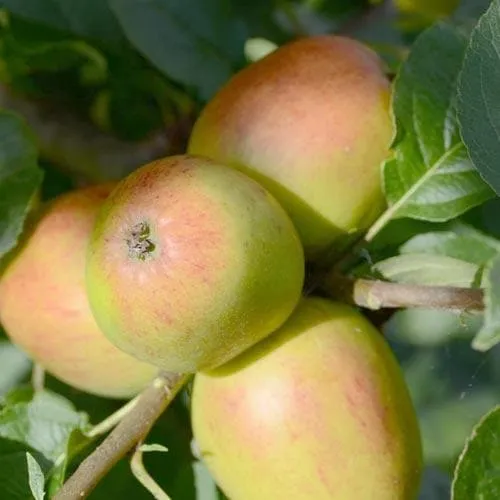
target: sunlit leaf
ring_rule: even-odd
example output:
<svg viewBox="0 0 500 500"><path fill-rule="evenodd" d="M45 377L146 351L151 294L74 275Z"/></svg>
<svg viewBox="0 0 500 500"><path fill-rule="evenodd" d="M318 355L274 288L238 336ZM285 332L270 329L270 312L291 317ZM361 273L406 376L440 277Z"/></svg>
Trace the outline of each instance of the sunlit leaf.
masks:
<svg viewBox="0 0 500 500"><path fill-rule="evenodd" d="M482 203L494 194L471 163L460 137L455 113L456 81L467 42L466 36L448 24L441 23L430 28L417 39L408 58L402 66L395 82L394 111L398 126L398 139L395 144L393 157L384 166L384 187L390 207L371 231L371 237L392 218L407 217L435 222L447 221Z"/></svg>
<svg viewBox="0 0 500 500"><path fill-rule="evenodd" d="M412 253L394 257L376 263L373 267L386 278L392 281L403 283L436 286L446 286L467 287L474 283L478 270L478 266L464 261L441 255L415 254Z"/></svg>
<svg viewBox="0 0 500 500"><path fill-rule="evenodd" d="M500 498L500 407L497 406L484 416L475 427L457 463L452 489L452 500L495 500Z"/></svg>

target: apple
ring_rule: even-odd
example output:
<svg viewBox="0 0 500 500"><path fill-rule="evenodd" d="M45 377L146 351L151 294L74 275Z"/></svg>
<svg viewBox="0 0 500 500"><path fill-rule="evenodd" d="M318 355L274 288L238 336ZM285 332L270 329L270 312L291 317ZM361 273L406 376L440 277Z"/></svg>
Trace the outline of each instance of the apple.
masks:
<svg viewBox="0 0 500 500"><path fill-rule="evenodd" d="M57 198L47 205L9 261L0 279L0 321L10 339L29 356L57 378L74 387L92 394L113 398L127 398L135 395L151 381L157 372L157 368L142 362L116 348L102 333L95 322L87 299L85 285L85 268L87 247L98 209L109 194L113 186L108 184L71 191Z"/></svg>
<svg viewBox="0 0 500 500"><path fill-rule="evenodd" d="M304 278L304 260L303 249L293 224L280 204L259 184L242 173L202 157L179 155L161 159L143 166L121 181L104 204L93 232L87 259L87 290L94 316L105 335L118 347L142 360L168 371L190 373L222 364L274 331L287 319L299 301Z"/></svg>
<svg viewBox="0 0 500 500"><path fill-rule="evenodd" d="M422 452L418 421L400 368L390 348L380 333L360 312L350 306L315 297L304 298L289 319L279 330L226 364L216 369L195 374L191 405L192 429L199 452L216 481L228 497L234 500L312 499L317 500L405 500L414 499L418 492L422 466Z"/></svg>
<svg viewBox="0 0 500 500"><path fill-rule="evenodd" d="M390 101L390 85L378 55L359 42L345 37L325 35L305 38L286 44L236 74L203 109L195 124L189 141L188 152L209 157L240 170L256 179L272 193L287 211L298 229L308 260L319 260L335 247L345 244L354 234L369 227L385 208L381 176L381 164L388 155L394 132Z"/></svg>

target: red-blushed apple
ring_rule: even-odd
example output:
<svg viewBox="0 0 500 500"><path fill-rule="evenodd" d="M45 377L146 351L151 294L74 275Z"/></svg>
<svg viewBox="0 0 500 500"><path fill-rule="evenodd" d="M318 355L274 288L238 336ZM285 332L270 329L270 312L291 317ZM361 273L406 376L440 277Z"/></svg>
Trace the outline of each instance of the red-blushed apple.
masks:
<svg viewBox="0 0 500 500"><path fill-rule="evenodd" d="M299 301L304 278L304 260L303 249L293 224L280 204L255 181L241 173L205 158L180 155L161 159L141 167L119 183L100 211L89 249L87 261L87 290L94 316L105 335L124 351L169 371L190 373L222 364L274 331L287 319Z"/></svg>
<svg viewBox="0 0 500 500"><path fill-rule="evenodd" d="M343 245L353 234L368 228L386 207L382 190L381 163L388 156L394 133L390 102L390 85L378 56L369 48L357 41L345 37L324 35L300 39L284 45L236 74L214 97L201 112L190 137L188 152L206 156L241 170L256 179L272 193L289 213L299 232L309 259L320 259L332 246Z"/></svg>
<svg viewBox="0 0 500 500"><path fill-rule="evenodd" d="M279 330L228 363L214 370L196 373L192 395L192 428L199 452L218 484L231 500L349 500L409 500L417 497L422 466L422 452L418 421L400 368L390 348L380 333L362 314L352 307L320 298L309 297L303 300L289 319Z"/></svg>
<svg viewBox="0 0 500 500"><path fill-rule="evenodd" d="M142 362L118 349L102 334L92 315L87 298L85 284L85 270L87 246L98 209L109 194L114 185L106 184L72 191L60 196L46 206L41 216L33 225L23 243L14 253L0 279L0 321L10 339L35 361L56 377L74 387L93 394L113 398L127 398L135 395L154 378L157 368Z"/></svg>

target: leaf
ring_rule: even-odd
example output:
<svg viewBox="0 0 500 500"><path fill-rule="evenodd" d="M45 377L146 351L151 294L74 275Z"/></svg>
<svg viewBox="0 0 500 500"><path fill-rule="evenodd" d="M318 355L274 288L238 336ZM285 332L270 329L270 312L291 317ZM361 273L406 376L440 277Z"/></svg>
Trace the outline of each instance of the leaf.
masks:
<svg viewBox="0 0 500 500"><path fill-rule="evenodd" d="M500 498L500 406L497 406L484 416L475 427L457 463L452 486L452 500L495 500Z"/></svg>
<svg viewBox="0 0 500 500"><path fill-rule="evenodd" d="M483 177L496 192L500 195L500 167L498 163L500 152L500 107L498 103L498 91L500 84L500 2L496 0L491 5L487 11L480 19L473 31L466 51L463 65L458 84L458 115L462 136L473 162Z"/></svg>
<svg viewBox="0 0 500 500"><path fill-rule="evenodd" d="M25 123L15 114L0 110L0 259L15 246L23 229L24 223L32 202L42 181L42 173L37 164L37 154L34 138Z"/></svg>
<svg viewBox="0 0 500 500"><path fill-rule="evenodd" d="M446 286L469 287L475 280L478 270L478 266L464 261L441 255L413 254L407 254L390 258L377 263L372 267L377 271L382 274L385 278L395 282L413 284L436 286Z"/></svg>
<svg viewBox="0 0 500 500"><path fill-rule="evenodd" d="M278 46L273 42L263 38L252 38L247 40L244 46L244 51L246 59L250 62L255 62L260 59L268 55L272 52L276 50Z"/></svg>
<svg viewBox="0 0 500 500"><path fill-rule="evenodd" d="M82 433L80 428L75 428L70 431L65 444L65 450L56 460L53 467L50 472L50 476L47 490L49 499L63 486L66 479L66 474L68 466L74 457L91 444L91 440L87 436Z"/></svg>
<svg viewBox="0 0 500 500"><path fill-rule="evenodd" d="M4 395L9 390L20 383L28 374L32 365L30 359L16 347L7 341L0 341L0 365L2 368L0 371L0 396Z"/></svg>
<svg viewBox="0 0 500 500"><path fill-rule="evenodd" d="M461 32L447 24L439 23L425 31L416 41L408 58L402 66L395 82L393 110L398 123L398 139L394 146L394 155L383 166L384 188L390 206L371 232L376 232L392 218L407 217L435 222L447 221L482 203L493 196L493 192L481 178L469 159L465 148L460 138L455 115L455 86L467 40Z"/></svg>
<svg viewBox="0 0 500 500"><path fill-rule="evenodd" d="M98 40L111 46L122 44L124 40L122 31L107 2L102 0L69 1L65 0L22 0L2 0L0 4L10 12L32 21L68 32L81 37Z"/></svg>
<svg viewBox="0 0 500 500"><path fill-rule="evenodd" d="M44 496L44 485L45 481L44 474L40 466L34 457L28 452L26 452L26 456L28 468L29 481L29 485L32 493L35 500L43 500Z"/></svg>
<svg viewBox="0 0 500 500"><path fill-rule="evenodd" d="M47 472L50 467L50 463L43 458L40 454L23 444L5 439L0 437L0 491L2 500L22 500L33 499L33 493L30 486L29 467L27 459L27 452L37 461L43 475Z"/></svg>
<svg viewBox="0 0 500 500"><path fill-rule="evenodd" d="M42 453L46 458L55 461L67 453L68 443L73 430L84 430L88 423L86 415L76 411L69 401L53 393L45 391L34 394L30 402L22 402L4 407L0 412L0 436L6 438L23 443Z"/></svg>
<svg viewBox="0 0 500 500"><path fill-rule="evenodd" d="M233 73L244 61L243 49L246 36L246 31L239 19L233 17L231 3L225 0L186 0L182 2L178 0L109 0L109 4L119 21L126 35L136 48L166 75L179 82L196 90L203 99L208 99Z"/></svg>
<svg viewBox="0 0 500 500"><path fill-rule="evenodd" d="M483 278L484 296L485 307L484 316L484 324L475 337L472 342L472 347L477 350L482 351L487 351L497 344L500 340L500 253L490 261L485 270Z"/></svg>
<svg viewBox="0 0 500 500"><path fill-rule="evenodd" d="M439 231L420 234L413 237L400 247L400 253L405 254L411 254L415 253L424 254L436 254L451 257L478 265L479 266L484 265L498 253L500 252L500 241L484 234L470 226L463 224L455 224L452 231Z"/></svg>
<svg viewBox="0 0 500 500"><path fill-rule="evenodd" d="M139 447L140 452L168 452L168 448L160 444L144 444Z"/></svg>

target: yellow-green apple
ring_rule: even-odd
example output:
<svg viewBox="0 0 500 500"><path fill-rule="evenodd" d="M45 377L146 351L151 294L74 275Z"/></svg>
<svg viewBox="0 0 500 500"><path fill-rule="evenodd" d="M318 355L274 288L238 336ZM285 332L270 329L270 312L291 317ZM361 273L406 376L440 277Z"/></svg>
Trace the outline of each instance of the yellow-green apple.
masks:
<svg viewBox="0 0 500 500"><path fill-rule="evenodd" d="M142 362L116 348L101 332L92 315L87 298L85 284L85 269L87 248L98 209L114 186L107 184L80 189L63 194L48 205L33 226L22 244L14 253L0 279L0 321L10 339L51 374L75 388L97 395L114 398L127 398L133 396L154 378L157 368Z"/></svg>
<svg viewBox="0 0 500 500"><path fill-rule="evenodd" d="M362 314L352 307L320 298L309 297L303 300L289 319L279 330L228 363L214 370L197 373L192 394L192 428L199 451L218 484L231 500L324 500L407 500L416 498L422 466L422 454L418 422L401 370L390 348L380 333Z"/></svg>
<svg viewBox="0 0 500 500"><path fill-rule="evenodd" d="M93 233L87 259L87 289L94 316L106 336L124 351L169 371L188 373L222 364L279 327L288 317L299 301L304 277L304 260L303 249L293 224L279 203L254 180L235 170L201 157L181 155L161 159L143 166L121 181L104 204Z"/></svg>
<svg viewBox="0 0 500 500"><path fill-rule="evenodd" d="M392 116L390 110L390 83L385 74L379 57L370 49L356 41L345 37L324 35L301 39L284 45L236 74L214 97L201 112L190 137L188 152L207 156L243 171L258 180L276 197L292 218L302 239L308 259L318 259L333 245L346 244L347 236L368 228L385 206L381 180L381 164L388 155L394 132Z"/></svg>

